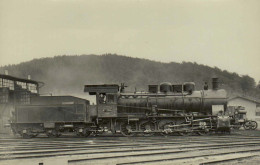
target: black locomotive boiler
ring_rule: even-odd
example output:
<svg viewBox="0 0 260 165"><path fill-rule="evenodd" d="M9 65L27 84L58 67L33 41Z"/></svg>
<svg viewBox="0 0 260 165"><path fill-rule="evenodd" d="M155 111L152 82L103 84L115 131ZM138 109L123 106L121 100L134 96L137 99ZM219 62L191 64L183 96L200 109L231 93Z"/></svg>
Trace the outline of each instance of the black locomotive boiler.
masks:
<svg viewBox="0 0 260 165"><path fill-rule="evenodd" d="M230 118L224 115L227 104L227 96L226 91L222 89L218 89L218 79L214 78L212 83L213 89L196 91L195 84L191 82L181 84L173 85L169 83L162 83L158 85L149 85L149 92L135 92L129 93L124 91L124 86L115 84L93 85L85 85L84 91L96 97L96 105L90 105L88 100L80 99L75 97L53 96L37 96L31 104L16 107L15 117L11 124L13 132L17 133L25 137L33 137L40 133L45 133L50 137L57 137L66 132L73 132L80 136L88 136L91 134L100 134L106 132L111 132L115 134L121 133L125 136L141 135L146 136L150 136L156 134L178 134L182 135L197 134L201 135L213 131L230 132Z"/></svg>

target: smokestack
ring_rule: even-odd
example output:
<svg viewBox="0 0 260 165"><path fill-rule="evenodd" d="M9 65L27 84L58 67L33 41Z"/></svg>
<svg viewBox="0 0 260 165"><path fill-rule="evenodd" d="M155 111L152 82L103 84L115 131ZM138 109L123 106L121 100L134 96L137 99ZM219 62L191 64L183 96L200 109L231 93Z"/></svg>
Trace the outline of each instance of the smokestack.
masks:
<svg viewBox="0 0 260 165"><path fill-rule="evenodd" d="M214 90L218 90L219 86L219 82L217 77L213 78L212 79L212 89Z"/></svg>
<svg viewBox="0 0 260 165"><path fill-rule="evenodd" d="M31 80L31 75L28 75L28 80Z"/></svg>
<svg viewBox="0 0 260 165"><path fill-rule="evenodd" d="M4 71L5 75L8 75L8 70L6 70Z"/></svg>

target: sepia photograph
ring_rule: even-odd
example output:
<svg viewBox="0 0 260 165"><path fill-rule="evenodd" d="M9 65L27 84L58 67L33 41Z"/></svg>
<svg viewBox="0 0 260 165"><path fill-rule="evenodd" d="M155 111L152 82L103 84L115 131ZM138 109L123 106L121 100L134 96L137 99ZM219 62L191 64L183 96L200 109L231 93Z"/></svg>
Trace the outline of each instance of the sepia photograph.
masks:
<svg viewBox="0 0 260 165"><path fill-rule="evenodd" d="M0 165L205 165L260 165L260 0L255 0L0 0Z"/></svg>

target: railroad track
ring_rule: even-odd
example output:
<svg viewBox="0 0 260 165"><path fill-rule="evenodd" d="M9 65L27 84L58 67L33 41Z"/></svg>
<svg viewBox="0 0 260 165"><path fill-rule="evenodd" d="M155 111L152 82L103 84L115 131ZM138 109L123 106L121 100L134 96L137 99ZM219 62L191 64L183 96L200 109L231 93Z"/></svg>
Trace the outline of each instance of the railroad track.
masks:
<svg viewBox="0 0 260 165"><path fill-rule="evenodd" d="M49 165L53 164L57 165L62 164L68 165L103 164L117 164L121 165L132 164L220 164L228 164L231 162L256 162L260 161L260 138L256 136L230 135L224 135L220 136L188 136L183 137L179 136L157 137L100 137L78 138L56 138L52 139L48 138L20 139L0 139L0 165L24 164L28 165L32 164L37 165Z"/></svg>

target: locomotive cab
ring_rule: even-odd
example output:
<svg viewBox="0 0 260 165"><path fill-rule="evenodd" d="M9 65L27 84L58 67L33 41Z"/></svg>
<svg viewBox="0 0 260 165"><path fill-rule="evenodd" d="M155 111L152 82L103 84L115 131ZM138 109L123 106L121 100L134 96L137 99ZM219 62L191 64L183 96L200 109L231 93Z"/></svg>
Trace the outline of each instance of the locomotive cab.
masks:
<svg viewBox="0 0 260 165"><path fill-rule="evenodd" d="M119 90L119 86L115 84L106 84L102 85L85 85L84 92L88 92L91 95L96 95L97 107L96 105L97 116L102 118L103 117L117 117L117 97Z"/></svg>

